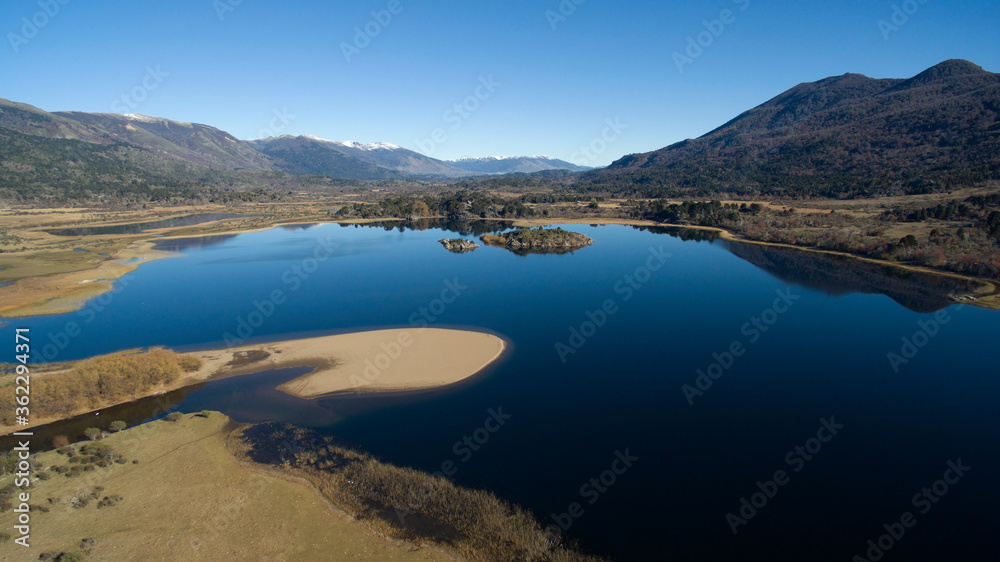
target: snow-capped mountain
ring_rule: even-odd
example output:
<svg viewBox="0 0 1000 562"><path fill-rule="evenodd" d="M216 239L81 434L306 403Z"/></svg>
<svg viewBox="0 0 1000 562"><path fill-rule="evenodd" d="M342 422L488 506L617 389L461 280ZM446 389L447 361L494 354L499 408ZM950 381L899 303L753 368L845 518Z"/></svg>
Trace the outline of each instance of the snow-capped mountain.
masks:
<svg viewBox="0 0 1000 562"><path fill-rule="evenodd" d="M346 179L382 180L418 176L423 177L456 178L478 175L488 175L512 173L531 173L550 170L584 171L589 169L547 156L492 156L481 158L468 157L453 161L442 161L387 142L363 143L349 140L336 141L312 135L282 136L246 141L251 147L276 160L280 169L296 174L317 174Z"/></svg>
<svg viewBox="0 0 1000 562"><path fill-rule="evenodd" d="M477 158L471 157L465 157L450 163L464 170L481 174L531 173L550 170L586 171L592 168L580 166L545 155L536 156L490 156Z"/></svg>
<svg viewBox="0 0 1000 562"><path fill-rule="evenodd" d="M103 145L119 142L143 150L152 157L216 169L280 170L294 174L312 174L351 180L388 180L422 178L456 178L517 172L526 173L557 169L578 170L584 169L547 156L466 158L452 162L439 160L388 142L335 141L313 135L272 137L244 142L224 131L205 125L134 113L90 113L71 111L47 112L29 105L0 99L0 127L39 137L76 140Z"/></svg>
<svg viewBox="0 0 1000 562"><path fill-rule="evenodd" d="M279 167L289 172L318 174L347 179L395 179L408 176L461 177L475 174L454 165L432 158L390 143L381 142L363 143L352 141L334 141L311 135L299 136L284 135L245 142L255 149L279 161Z"/></svg>

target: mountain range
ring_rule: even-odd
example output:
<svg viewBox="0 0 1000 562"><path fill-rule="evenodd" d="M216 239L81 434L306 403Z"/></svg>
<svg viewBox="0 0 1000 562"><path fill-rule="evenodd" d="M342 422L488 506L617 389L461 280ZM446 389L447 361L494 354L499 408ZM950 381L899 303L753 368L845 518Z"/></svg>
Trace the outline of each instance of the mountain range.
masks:
<svg viewBox="0 0 1000 562"><path fill-rule="evenodd" d="M988 72L969 61L953 59L941 63L909 79L877 79L858 74L845 74L794 87L696 139L688 139L648 153L627 155L603 170L587 174L587 180L599 186L620 186L642 195L730 193L845 197L921 193L943 190L952 185L974 185L990 179L1000 179L1000 74Z"/></svg>
<svg viewBox="0 0 1000 562"><path fill-rule="evenodd" d="M535 184L635 197L742 195L849 197L927 193L1000 179L1000 74L988 72L968 60L947 60L909 79L878 79L850 73L796 86L698 138L685 140L655 151L625 156L604 169L590 170L550 157L489 157L442 161L392 144L326 140L315 136L284 136L245 141L213 127L133 114L47 112L29 105L0 99L0 196L18 198L46 196L86 198L88 193L123 194L156 192L162 197L183 189L263 189L306 181L353 180L415 180L446 181L472 179L481 186L500 188L529 174Z"/></svg>
<svg viewBox="0 0 1000 562"><path fill-rule="evenodd" d="M562 169L580 171L588 169L548 157L512 157L462 160L451 162L435 159L389 143L362 144L350 141L332 141L309 135L276 137L243 141L226 132L209 126L135 114L88 113L72 111L46 112L30 105L0 99L0 128L47 139L75 140L105 146L119 143L147 151L151 158L218 170L282 171L297 175L310 174L350 180L369 180L455 178L477 175Z"/></svg>

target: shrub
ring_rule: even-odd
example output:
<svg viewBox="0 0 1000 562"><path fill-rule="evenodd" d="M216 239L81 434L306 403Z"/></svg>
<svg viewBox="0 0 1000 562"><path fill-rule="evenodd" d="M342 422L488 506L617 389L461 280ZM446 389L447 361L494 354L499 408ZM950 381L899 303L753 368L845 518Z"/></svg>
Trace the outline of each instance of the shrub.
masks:
<svg viewBox="0 0 1000 562"><path fill-rule="evenodd" d="M120 501L123 499L120 495L109 496L111 497L106 496L98 503L97 508L109 507L113 507Z"/></svg>
<svg viewBox="0 0 1000 562"><path fill-rule="evenodd" d="M127 426L126 422L120 420L112 421L109 427L110 431L119 432L125 429Z"/></svg>
<svg viewBox="0 0 1000 562"><path fill-rule="evenodd" d="M196 416L204 418L209 418L212 412L208 410L204 410L197 414L196 415Z"/></svg>
<svg viewBox="0 0 1000 562"><path fill-rule="evenodd" d="M193 355L185 355L178 357L177 362L180 368L185 372L195 372L201 369L203 362L201 358Z"/></svg>
<svg viewBox="0 0 1000 562"><path fill-rule="evenodd" d="M101 436L102 432L100 429L91 427L92 428L87 428L84 432L85 436L92 441L97 439Z"/></svg>
<svg viewBox="0 0 1000 562"><path fill-rule="evenodd" d="M86 559L86 555L81 552L46 552L39 555L39 560L50 560L56 562L82 562Z"/></svg>
<svg viewBox="0 0 1000 562"><path fill-rule="evenodd" d="M96 539L88 537L81 540L79 547L83 552L89 555L96 544Z"/></svg>
<svg viewBox="0 0 1000 562"><path fill-rule="evenodd" d="M183 415L179 412L172 412L166 416L166 420L170 422L176 422L182 419Z"/></svg>
<svg viewBox="0 0 1000 562"><path fill-rule="evenodd" d="M154 350L144 353L119 353L87 359L78 363L68 372L61 376L41 379L32 385L32 413L41 416L67 416L83 410L92 410L110 404L134 398L157 386L170 383L181 377L182 371L177 353L166 350ZM0 423L11 425L15 422L13 409L15 405L14 384L0 389Z"/></svg>
<svg viewBox="0 0 1000 562"><path fill-rule="evenodd" d="M16 466L19 459L11 450L10 452L4 452L0 453L0 474L10 474L16 472Z"/></svg>

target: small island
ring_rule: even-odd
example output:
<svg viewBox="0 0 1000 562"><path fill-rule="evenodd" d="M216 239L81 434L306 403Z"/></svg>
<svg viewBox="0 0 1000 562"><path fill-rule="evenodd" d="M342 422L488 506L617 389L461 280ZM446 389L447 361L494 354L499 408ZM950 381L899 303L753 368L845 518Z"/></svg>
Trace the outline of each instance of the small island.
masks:
<svg viewBox="0 0 1000 562"><path fill-rule="evenodd" d="M485 234L480 238L486 245L502 247L521 255L532 253L562 253L571 252L583 247L591 245L594 241L586 235L564 230L560 228L546 229L540 227L536 229L518 228L510 232L499 234Z"/></svg>
<svg viewBox="0 0 1000 562"><path fill-rule="evenodd" d="M461 239L442 239L438 241L448 250L457 253L471 252L479 248L480 246L471 240Z"/></svg>

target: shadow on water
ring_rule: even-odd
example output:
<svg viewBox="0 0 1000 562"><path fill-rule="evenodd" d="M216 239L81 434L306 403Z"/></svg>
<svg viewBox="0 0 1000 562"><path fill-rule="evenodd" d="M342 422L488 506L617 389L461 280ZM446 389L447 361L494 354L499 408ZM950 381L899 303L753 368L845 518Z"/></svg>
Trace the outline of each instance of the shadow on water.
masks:
<svg viewBox="0 0 1000 562"><path fill-rule="evenodd" d="M331 424L340 418L329 409L323 408L319 401L299 399L276 390L276 386L308 373L313 367L293 367L210 381L182 388L171 392L144 398L31 429L33 451L52 449L54 440L64 438L73 443L83 439L85 430L92 427L107 430L111 422L118 420L123 421L130 427L165 417L169 412L195 413L205 410L221 411L237 422L246 423L265 421L278 421L310 426ZM16 443L13 436L1 436L0 451L10 450Z"/></svg>
<svg viewBox="0 0 1000 562"><path fill-rule="evenodd" d="M27 430L33 433L31 440L33 451L38 452L51 449L55 440L64 438L70 442L83 441L85 430L92 427L107 430L111 422L118 420L123 421L130 427L165 414L173 407L182 402L187 395L204 387L203 383L170 392L103 409ZM17 445L17 438L10 435L0 436L0 451L8 451Z"/></svg>

